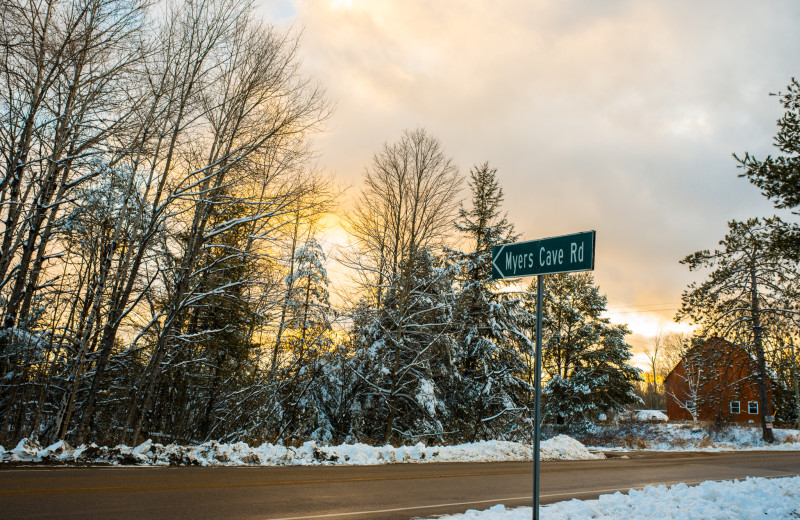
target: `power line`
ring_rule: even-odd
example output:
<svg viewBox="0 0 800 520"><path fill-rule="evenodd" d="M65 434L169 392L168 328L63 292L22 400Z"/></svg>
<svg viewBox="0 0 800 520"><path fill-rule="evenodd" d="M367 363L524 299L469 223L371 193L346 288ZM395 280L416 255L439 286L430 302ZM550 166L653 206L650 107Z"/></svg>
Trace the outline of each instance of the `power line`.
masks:
<svg viewBox="0 0 800 520"><path fill-rule="evenodd" d="M651 303L631 305L613 305L614 307L621 308L635 308L655 306L659 306L670 305L670 306L680 304L681 302L670 301L670 302L655 303Z"/></svg>
<svg viewBox="0 0 800 520"><path fill-rule="evenodd" d="M671 307L667 308L659 309L658 308L652 309L645 309L637 311L636 310L626 311L612 311L616 314L621 314L638 313L649 312L672 311L676 311L681 308L675 307ZM611 310L606 312L612 312Z"/></svg>

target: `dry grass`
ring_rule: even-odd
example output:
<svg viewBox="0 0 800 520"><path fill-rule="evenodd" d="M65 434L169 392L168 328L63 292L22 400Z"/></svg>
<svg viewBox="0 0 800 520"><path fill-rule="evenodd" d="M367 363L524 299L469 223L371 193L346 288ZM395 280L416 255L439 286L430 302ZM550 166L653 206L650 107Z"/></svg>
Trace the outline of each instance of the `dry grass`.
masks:
<svg viewBox="0 0 800 520"><path fill-rule="evenodd" d="M640 437L626 436L621 438L616 441L619 443L626 449L643 449L647 448L647 443Z"/></svg>
<svg viewBox="0 0 800 520"><path fill-rule="evenodd" d="M623 420L613 425L606 425L600 428L595 431L575 436L578 440L586 445L599 446L617 446L626 449L645 449L649 447L651 442L662 440L660 439L658 423L643 422L628 420Z"/></svg>
<svg viewBox="0 0 800 520"><path fill-rule="evenodd" d="M785 443L800 443L800 434L791 434L786 436L786 438L784 438L782 442Z"/></svg>
<svg viewBox="0 0 800 520"><path fill-rule="evenodd" d="M698 443L697 447L700 448L709 448L714 447L714 444L708 435L707 435Z"/></svg>
<svg viewBox="0 0 800 520"><path fill-rule="evenodd" d="M664 449L704 449L728 446L734 448L743 442L742 446L754 446L761 445L760 436L760 427L756 425L737 425L716 421L699 421L693 424L689 422L681 423L671 423L666 428L662 424L627 420L623 419L617 422L600 425L592 431L584 434L570 434L587 446L605 446L633 450L664 447ZM800 443L800 432L793 433L780 438L779 443L791 444Z"/></svg>

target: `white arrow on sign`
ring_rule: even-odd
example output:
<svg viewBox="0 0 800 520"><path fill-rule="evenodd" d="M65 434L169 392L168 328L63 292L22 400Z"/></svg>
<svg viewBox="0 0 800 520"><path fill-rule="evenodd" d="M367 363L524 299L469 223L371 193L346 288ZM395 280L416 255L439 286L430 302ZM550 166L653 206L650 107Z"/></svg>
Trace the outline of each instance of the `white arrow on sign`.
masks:
<svg viewBox="0 0 800 520"><path fill-rule="evenodd" d="M496 265L496 260L501 256L502 252L506 246L507 245L502 245L495 256L492 259L492 264L494 267L500 274L503 279L505 278L503 271L497 263Z"/></svg>

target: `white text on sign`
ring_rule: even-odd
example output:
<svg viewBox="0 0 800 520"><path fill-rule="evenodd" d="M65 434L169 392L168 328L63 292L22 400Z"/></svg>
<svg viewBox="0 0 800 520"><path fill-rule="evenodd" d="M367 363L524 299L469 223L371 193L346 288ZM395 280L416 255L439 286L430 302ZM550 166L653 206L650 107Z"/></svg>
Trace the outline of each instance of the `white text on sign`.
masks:
<svg viewBox="0 0 800 520"><path fill-rule="evenodd" d="M512 252L507 252L505 256L505 269L509 272L516 274L518 269L528 268L532 268L536 259L535 253L519 254L515 254ZM565 252L563 248L559 248L548 250L544 247L540 247L538 257L538 267L553 266L564 266ZM569 248L569 261L567 265L584 261L584 243L571 242Z"/></svg>

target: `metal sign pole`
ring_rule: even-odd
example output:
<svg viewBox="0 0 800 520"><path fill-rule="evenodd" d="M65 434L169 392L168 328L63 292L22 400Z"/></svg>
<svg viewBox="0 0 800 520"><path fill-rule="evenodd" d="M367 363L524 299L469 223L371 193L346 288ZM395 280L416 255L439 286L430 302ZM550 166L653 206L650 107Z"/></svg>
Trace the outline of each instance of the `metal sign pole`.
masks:
<svg viewBox="0 0 800 520"><path fill-rule="evenodd" d="M796 368L797 363L797 359L795 355L795 347L793 343L793 339L790 338L791 349L792 365L792 375L795 397L795 401L796 419L797 427L800 428L800 390L798 390L798 384Z"/></svg>
<svg viewBox="0 0 800 520"><path fill-rule="evenodd" d="M543 297L543 275L537 275L536 332L535 370L534 379L535 390L534 407L534 434L533 461L533 507L532 516L533 520L539 520L539 491L540 485L539 481L540 469L540 427L541 421L540 412L541 390L541 366L542 344L542 319Z"/></svg>
<svg viewBox="0 0 800 520"><path fill-rule="evenodd" d="M539 498L541 399L542 318L544 275L551 274L594 270L596 234L595 230L574 234L516 243L493 246L491 262L493 280L537 276L537 309L536 328L534 422L533 457L533 520L539 520Z"/></svg>

